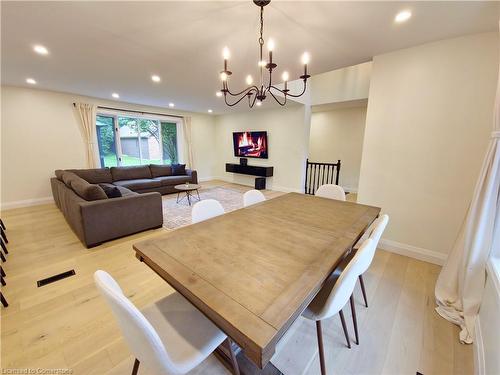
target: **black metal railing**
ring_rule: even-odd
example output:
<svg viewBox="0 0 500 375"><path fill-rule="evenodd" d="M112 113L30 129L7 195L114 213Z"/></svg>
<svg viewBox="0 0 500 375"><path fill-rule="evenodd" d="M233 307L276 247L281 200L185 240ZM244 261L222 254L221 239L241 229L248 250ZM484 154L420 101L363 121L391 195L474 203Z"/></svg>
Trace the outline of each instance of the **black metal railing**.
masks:
<svg viewBox="0 0 500 375"><path fill-rule="evenodd" d="M339 176L341 164L341 160L338 160L337 163L330 163L312 162L307 159L306 162L305 190L305 194L314 195L319 186L326 184L333 184L338 185L339 181Z"/></svg>

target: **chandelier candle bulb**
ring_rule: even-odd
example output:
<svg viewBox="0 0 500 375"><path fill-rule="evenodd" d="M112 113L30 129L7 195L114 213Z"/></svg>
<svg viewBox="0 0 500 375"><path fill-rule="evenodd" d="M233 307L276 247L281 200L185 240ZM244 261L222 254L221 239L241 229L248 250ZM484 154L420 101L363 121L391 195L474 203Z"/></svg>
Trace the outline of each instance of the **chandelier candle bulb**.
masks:
<svg viewBox="0 0 500 375"><path fill-rule="evenodd" d="M250 85L248 86L252 85L253 81L253 79L251 75L247 75L246 80L247 85Z"/></svg>
<svg viewBox="0 0 500 375"><path fill-rule="evenodd" d="M267 46L269 53L269 61L271 65L273 61L272 60L273 51L275 46L274 41L273 39L269 39L268 42L268 46Z"/></svg>

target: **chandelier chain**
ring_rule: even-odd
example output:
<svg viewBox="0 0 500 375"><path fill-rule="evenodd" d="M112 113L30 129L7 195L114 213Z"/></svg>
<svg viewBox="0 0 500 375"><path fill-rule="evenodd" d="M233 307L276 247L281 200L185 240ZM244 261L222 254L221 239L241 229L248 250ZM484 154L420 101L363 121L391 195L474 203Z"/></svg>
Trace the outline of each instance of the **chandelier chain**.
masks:
<svg viewBox="0 0 500 375"><path fill-rule="evenodd" d="M260 18L260 33L259 44L262 46L264 44L263 33L263 29L264 25L263 18L264 7L262 6L261 5Z"/></svg>

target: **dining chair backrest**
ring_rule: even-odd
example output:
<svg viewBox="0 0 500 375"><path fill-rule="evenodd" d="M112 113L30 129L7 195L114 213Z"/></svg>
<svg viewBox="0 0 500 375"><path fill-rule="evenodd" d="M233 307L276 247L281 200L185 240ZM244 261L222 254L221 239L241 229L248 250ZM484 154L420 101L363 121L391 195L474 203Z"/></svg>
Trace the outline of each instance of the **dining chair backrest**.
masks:
<svg viewBox="0 0 500 375"><path fill-rule="evenodd" d="M243 203L244 207L247 207L254 204L262 202L266 200L265 196L259 191L257 190L250 190L246 192L245 192L243 196Z"/></svg>
<svg viewBox="0 0 500 375"><path fill-rule="evenodd" d="M342 272L336 281L322 308L318 315L317 320L320 320L328 318L339 312L345 305L348 301L354 290L358 276L362 274L362 269L364 265L363 261L365 257L365 252L371 252L374 245L373 240L367 239L361 246L355 255Z"/></svg>
<svg viewBox="0 0 500 375"><path fill-rule="evenodd" d="M105 271L99 270L94 273L94 280L98 289L109 305L117 321L125 340L137 359L144 363L155 373L180 373L179 369L169 356L158 334L152 325L127 297L123 293L120 287L112 277Z"/></svg>
<svg viewBox="0 0 500 375"><path fill-rule="evenodd" d="M196 203L192 209L192 223L197 223L217 216L221 215L225 213L224 209L221 204L217 200L213 199L207 199Z"/></svg>
<svg viewBox="0 0 500 375"><path fill-rule="evenodd" d="M371 233L369 235L369 239L373 240L374 244L373 248L369 251L365 251L363 255L362 268L362 273L366 272L370 265L373 259L380 239L388 223L389 219L388 215L384 214L378 218L373 222Z"/></svg>
<svg viewBox="0 0 500 375"><path fill-rule="evenodd" d="M320 197L338 200L344 201L346 200L345 193L344 189L341 186L332 184L326 184L319 187L316 192L315 195Z"/></svg>

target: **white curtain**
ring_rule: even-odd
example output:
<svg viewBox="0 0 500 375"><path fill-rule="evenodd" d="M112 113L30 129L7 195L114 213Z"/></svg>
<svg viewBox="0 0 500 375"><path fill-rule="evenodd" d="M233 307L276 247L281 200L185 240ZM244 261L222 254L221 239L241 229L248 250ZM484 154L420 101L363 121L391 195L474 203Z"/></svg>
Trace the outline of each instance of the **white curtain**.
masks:
<svg viewBox="0 0 500 375"><path fill-rule="evenodd" d="M183 150L184 156L183 158L187 168L194 169L193 158L192 142L191 131L191 117L183 117L183 140L184 145Z"/></svg>
<svg viewBox="0 0 500 375"><path fill-rule="evenodd" d="M500 246L500 181L500 75L499 75L495 105L494 124L491 138L478 180L476 184L471 204L464 223L450 255L438 278L435 290L437 305L436 311L443 317L461 327L460 338L461 343L472 343L474 336L474 326L481 302L486 279L486 264L494 246Z"/></svg>
<svg viewBox="0 0 500 375"><path fill-rule="evenodd" d="M80 103L75 103L75 107L80 119L80 128L82 132L83 139L86 147L86 156L87 168L98 168L100 165L97 153L96 140L96 112L97 106L92 104Z"/></svg>

